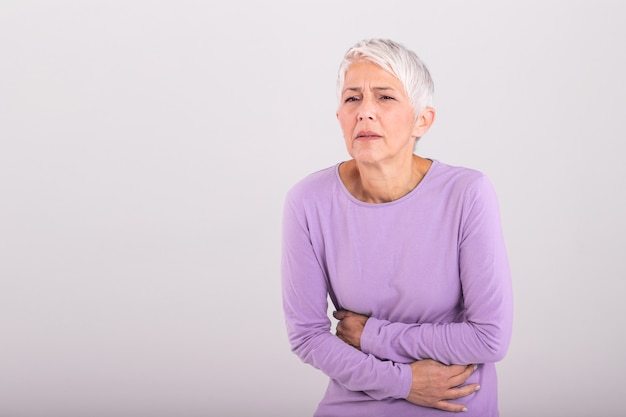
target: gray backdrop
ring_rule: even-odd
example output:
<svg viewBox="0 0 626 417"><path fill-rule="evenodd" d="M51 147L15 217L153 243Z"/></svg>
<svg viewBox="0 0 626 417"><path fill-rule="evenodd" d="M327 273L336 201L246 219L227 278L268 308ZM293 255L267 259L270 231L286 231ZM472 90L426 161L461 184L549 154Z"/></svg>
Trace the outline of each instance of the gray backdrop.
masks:
<svg viewBox="0 0 626 417"><path fill-rule="evenodd" d="M325 388L326 376L301 362L289 350L282 317L279 270L281 208L286 190L304 175L347 158L335 113L335 73L345 50L362 37L390 37L416 50L430 68L436 84L437 122L418 147L420 155L482 170L490 176L498 191L514 280L516 317L513 341L507 358L499 364L502 416L506 417L623 416L624 304L626 229L624 142L626 51L625 6L620 1L310 1L306 2L112 1L3 1L0 5L0 417L310 416Z"/></svg>

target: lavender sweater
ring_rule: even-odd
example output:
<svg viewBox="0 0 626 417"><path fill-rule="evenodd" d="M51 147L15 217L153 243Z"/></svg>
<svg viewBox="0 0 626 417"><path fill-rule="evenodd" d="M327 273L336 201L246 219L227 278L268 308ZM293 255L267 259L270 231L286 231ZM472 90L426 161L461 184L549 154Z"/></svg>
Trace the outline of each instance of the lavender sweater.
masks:
<svg viewBox="0 0 626 417"><path fill-rule="evenodd" d="M502 234L497 199L490 181L479 172L434 161L428 173L413 191L396 201L380 204L365 203L356 199L347 191L338 174L338 165L313 173L294 186L287 194L283 217L282 278L284 309L289 340L293 351L305 362L324 372L331 380L314 416L368 417L451 416L449 412L417 406L406 401L411 385L410 362L430 358L448 364L481 364L467 382L478 382L482 389L458 401L469 408L463 416L498 417L495 363L503 358L510 342L512 323L512 294L509 267ZM328 310L328 295L337 309L345 309L370 316L362 335L360 352L332 334Z"/></svg>

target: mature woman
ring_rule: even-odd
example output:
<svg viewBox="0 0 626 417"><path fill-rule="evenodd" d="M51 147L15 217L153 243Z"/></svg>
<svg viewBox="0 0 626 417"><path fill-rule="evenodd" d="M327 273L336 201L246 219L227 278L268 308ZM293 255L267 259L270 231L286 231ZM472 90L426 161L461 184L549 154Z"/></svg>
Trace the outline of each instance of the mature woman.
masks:
<svg viewBox="0 0 626 417"><path fill-rule="evenodd" d="M428 70L413 52L390 40L376 39L359 42L347 52L339 70L338 93L340 97L337 115L351 159L314 173L300 181L287 194L284 211L282 269L284 311L292 350L305 362L323 371L331 380L314 416L444 416L450 411L467 411L467 416L498 417L495 361L502 360L508 347L512 325L512 296L509 269L495 193L488 179L482 173L414 155L416 141L428 131L436 115L431 103L433 86ZM327 301L329 296L336 309L336 334L332 334Z"/></svg>

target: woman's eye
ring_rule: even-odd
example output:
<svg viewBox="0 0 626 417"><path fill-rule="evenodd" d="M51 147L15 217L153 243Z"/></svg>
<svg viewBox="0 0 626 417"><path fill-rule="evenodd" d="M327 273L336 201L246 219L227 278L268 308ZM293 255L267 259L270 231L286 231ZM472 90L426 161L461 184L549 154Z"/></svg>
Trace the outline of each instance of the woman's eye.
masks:
<svg viewBox="0 0 626 417"><path fill-rule="evenodd" d="M349 97L344 100L345 103L354 102L359 100L358 97L354 96L350 97Z"/></svg>
<svg viewBox="0 0 626 417"><path fill-rule="evenodd" d="M379 97L383 100L394 100L394 98L390 96L389 96L384 95Z"/></svg>

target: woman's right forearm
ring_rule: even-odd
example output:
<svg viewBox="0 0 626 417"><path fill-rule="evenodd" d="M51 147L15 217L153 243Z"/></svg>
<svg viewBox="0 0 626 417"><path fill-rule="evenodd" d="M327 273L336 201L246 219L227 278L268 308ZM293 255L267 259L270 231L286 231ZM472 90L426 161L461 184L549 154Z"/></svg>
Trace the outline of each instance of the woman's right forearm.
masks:
<svg viewBox="0 0 626 417"><path fill-rule="evenodd" d="M371 355L365 354L346 344L328 331L315 334L306 332L293 332L293 327L290 334L291 349L302 361L320 370L328 376L341 384L348 390L365 392L373 398L378 400L388 398L404 399L408 397L412 382L410 366L389 361L382 361Z"/></svg>

